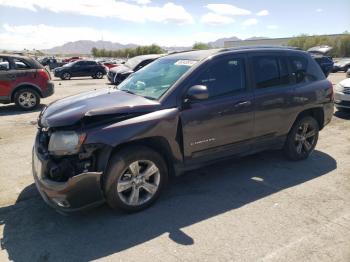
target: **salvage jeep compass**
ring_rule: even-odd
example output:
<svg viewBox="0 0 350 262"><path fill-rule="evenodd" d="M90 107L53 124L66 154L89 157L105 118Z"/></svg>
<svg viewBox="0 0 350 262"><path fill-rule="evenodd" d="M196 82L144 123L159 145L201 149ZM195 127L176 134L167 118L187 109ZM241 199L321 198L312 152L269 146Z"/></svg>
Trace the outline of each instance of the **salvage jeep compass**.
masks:
<svg viewBox="0 0 350 262"><path fill-rule="evenodd" d="M331 83L326 79L321 69L308 53L291 48L263 47L181 52L160 58L129 77L116 88L90 92L70 97L54 102L41 112L38 122L39 127L33 151L33 172L37 187L45 201L50 205L62 211L77 210L96 205L105 201L114 209L136 211L146 208L156 200L167 181L168 176L180 174L188 170L228 157L246 155L269 149L282 149L291 160L305 160L315 148L320 130L331 121L333 110L333 91Z"/></svg>

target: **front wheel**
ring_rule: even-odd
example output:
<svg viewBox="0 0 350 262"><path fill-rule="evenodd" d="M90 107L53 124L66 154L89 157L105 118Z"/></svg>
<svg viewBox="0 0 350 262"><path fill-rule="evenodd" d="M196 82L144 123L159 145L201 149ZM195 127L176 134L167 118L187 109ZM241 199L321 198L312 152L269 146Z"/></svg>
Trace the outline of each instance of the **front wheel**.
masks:
<svg viewBox="0 0 350 262"><path fill-rule="evenodd" d="M71 74L69 72L65 72L61 75L61 79L64 80L69 80L71 78Z"/></svg>
<svg viewBox="0 0 350 262"><path fill-rule="evenodd" d="M123 210L129 212L134 212L139 211L148 207L158 198L161 191L167 182L168 174L166 163L158 153L146 147L141 146L137 147L133 146L122 150L111 158L108 170L104 179L104 191L108 205L113 209L118 210Z"/></svg>
<svg viewBox="0 0 350 262"><path fill-rule="evenodd" d="M93 77L94 78L98 79L102 79L103 77L103 72L99 71L98 72L97 71Z"/></svg>
<svg viewBox="0 0 350 262"><path fill-rule="evenodd" d="M307 159L312 152L316 146L318 140L319 132L319 126L317 121L312 117L304 117L296 122L293 126L287 138L284 148L284 150L288 158L294 161Z"/></svg>

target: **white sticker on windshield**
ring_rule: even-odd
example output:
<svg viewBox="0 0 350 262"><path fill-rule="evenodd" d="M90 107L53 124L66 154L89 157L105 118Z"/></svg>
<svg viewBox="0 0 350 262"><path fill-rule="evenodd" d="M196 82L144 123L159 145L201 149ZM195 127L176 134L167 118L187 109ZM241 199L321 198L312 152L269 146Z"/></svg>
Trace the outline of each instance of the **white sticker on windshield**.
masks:
<svg viewBox="0 0 350 262"><path fill-rule="evenodd" d="M175 64L175 65L184 66L190 66L190 67L194 65L194 64L198 62L194 60L178 60Z"/></svg>

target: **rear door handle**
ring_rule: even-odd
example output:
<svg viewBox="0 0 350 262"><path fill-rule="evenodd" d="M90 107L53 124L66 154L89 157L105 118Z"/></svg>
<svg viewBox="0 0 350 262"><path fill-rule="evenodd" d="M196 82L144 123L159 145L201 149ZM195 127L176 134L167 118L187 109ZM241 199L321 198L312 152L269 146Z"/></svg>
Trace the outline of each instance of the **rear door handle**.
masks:
<svg viewBox="0 0 350 262"><path fill-rule="evenodd" d="M251 101L242 101L237 103L233 106L236 108L242 107L249 106L251 105Z"/></svg>

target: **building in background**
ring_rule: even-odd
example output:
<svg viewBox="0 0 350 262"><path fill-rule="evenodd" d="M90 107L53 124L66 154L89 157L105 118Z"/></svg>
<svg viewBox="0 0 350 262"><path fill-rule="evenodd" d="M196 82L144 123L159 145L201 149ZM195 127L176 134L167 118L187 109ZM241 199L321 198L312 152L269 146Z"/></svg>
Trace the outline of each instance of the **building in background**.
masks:
<svg viewBox="0 0 350 262"><path fill-rule="evenodd" d="M294 38L295 37L289 37L287 38L259 38L247 40L243 40L227 41L224 42L224 47L227 48L243 46L267 45L281 45L286 46L290 40ZM346 36L346 34L333 34L331 35L318 35L321 37L338 38L336 37Z"/></svg>

